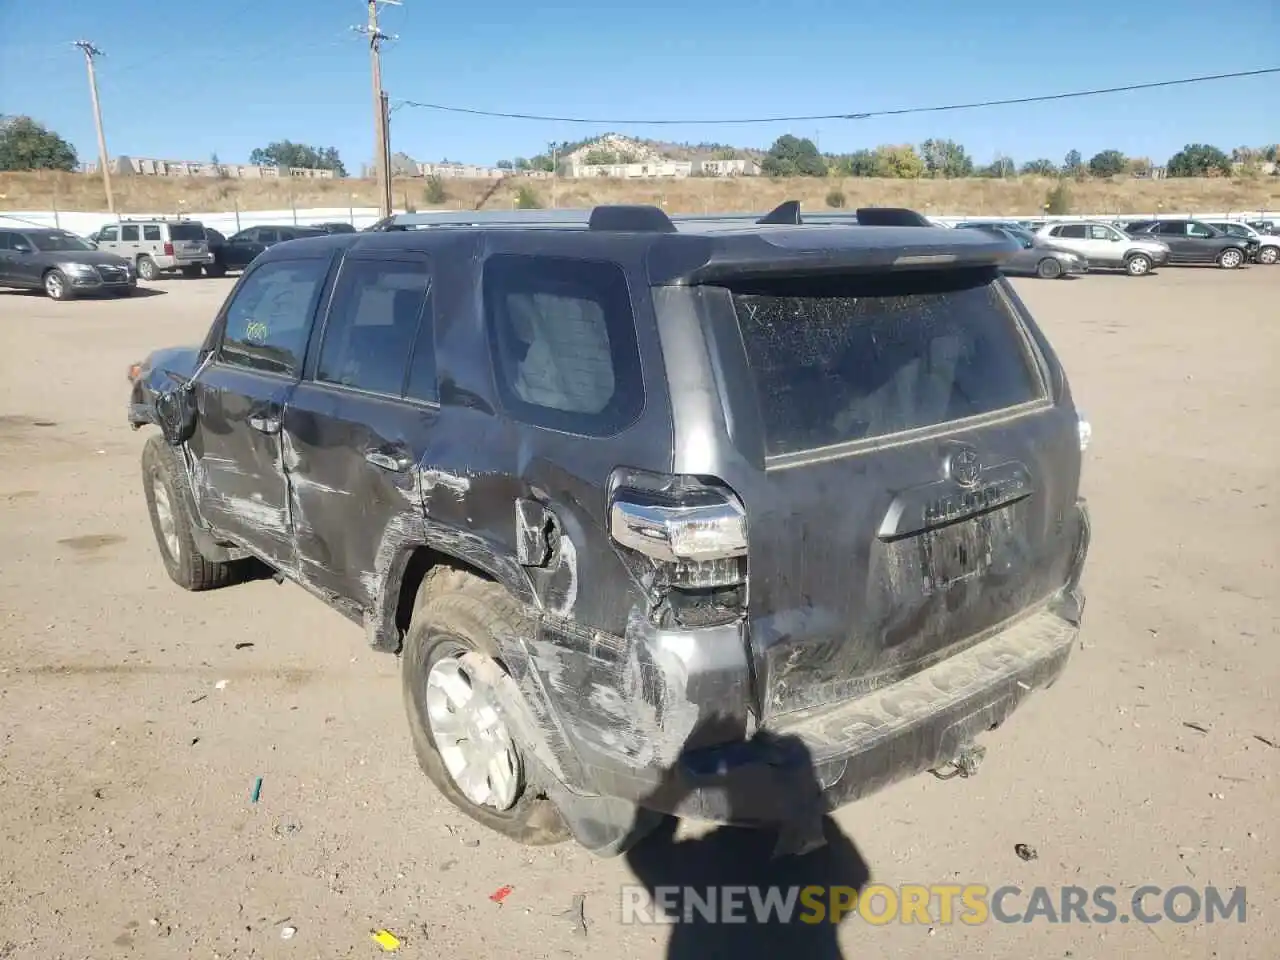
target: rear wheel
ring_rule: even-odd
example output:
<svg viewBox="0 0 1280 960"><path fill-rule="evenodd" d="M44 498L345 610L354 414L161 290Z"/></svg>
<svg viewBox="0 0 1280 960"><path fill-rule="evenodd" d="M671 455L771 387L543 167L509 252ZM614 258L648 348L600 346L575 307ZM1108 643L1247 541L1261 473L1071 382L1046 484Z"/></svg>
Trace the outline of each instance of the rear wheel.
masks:
<svg viewBox="0 0 1280 960"><path fill-rule="evenodd" d="M1061 277L1063 273L1062 263L1051 257L1040 261L1037 268L1037 275L1043 279L1056 279Z"/></svg>
<svg viewBox="0 0 1280 960"><path fill-rule="evenodd" d="M1149 273L1152 266L1152 262L1150 258L1143 254L1134 254L1125 261L1125 269L1127 274L1131 276L1142 276Z"/></svg>
<svg viewBox="0 0 1280 960"><path fill-rule="evenodd" d="M1235 269L1240 267L1244 260L1244 255L1238 248L1227 248L1221 252L1218 258L1218 265L1224 269Z"/></svg>
<svg viewBox="0 0 1280 960"><path fill-rule="evenodd" d="M159 551L167 573L174 582L190 591L208 590L228 585L242 578L246 561L214 562L205 558L196 546L192 533L194 520L189 514L185 497L188 482L185 468L178 462L176 450L158 436L152 436L144 448L142 459L144 493Z"/></svg>
<svg viewBox="0 0 1280 960"><path fill-rule="evenodd" d="M1280 247L1272 246L1265 246L1259 252L1257 257L1259 264L1275 265L1280 258Z"/></svg>
<svg viewBox="0 0 1280 960"><path fill-rule="evenodd" d="M48 298L58 301L69 300L75 295L70 283L65 275L59 269L51 269L43 276L43 286Z"/></svg>
<svg viewBox="0 0 1280 960"><path fill-rule="evenodd" d="M137 271L138 275L142 280L150 282L157 280L160 275L160 271L158 267L155 263L149 256L143 255L137 259Z"/></svg>
<svg viewBox="0 0 1280 960"><path fill-rule="evenodd" d="M477 822L525 845L545 845L565 841L569 834L555 806L529 783L524 748L507 724L495 690L487 678L501 670L495 636L518 635L529 626L518 604L502 586L457 571L443 571L443 575L429 575L422 585L404 645L402 675L405 700L414 748L423 771L449 801Z"/></svg>

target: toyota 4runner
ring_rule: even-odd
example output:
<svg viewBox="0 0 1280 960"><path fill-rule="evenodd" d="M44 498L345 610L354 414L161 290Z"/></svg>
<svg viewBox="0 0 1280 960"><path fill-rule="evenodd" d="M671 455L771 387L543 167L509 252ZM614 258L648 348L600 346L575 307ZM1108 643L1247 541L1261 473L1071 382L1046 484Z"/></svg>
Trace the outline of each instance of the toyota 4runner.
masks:
<svg viewBox="0 0 1280 960"><path fill-rule="evenodd" d="M142 450L142 488L167 574L190 591L229 585L264 563L361 623L375 648L400 654L411 740L424 771L449 800L478 821L528 844L573 837L598 854L618 854L662 814L757 825L783 822L802 800L769 744L803 743L828 810L923 770L973 770L977 736L1001 724L1029 693L1053 684L1069 660L1084 607L1079 585L1091 529L1078 486L1087 434L1054 351L998 268L1013 248L986 233L929 228L912 211L862 210L855 221L802 222L794 202L763 218L671 218L655 207L599 207L592 211L401 215L391 230L299 240L265 250L235 285L200 346L161 350L131 369L130 424L161 427Z"/></svg>

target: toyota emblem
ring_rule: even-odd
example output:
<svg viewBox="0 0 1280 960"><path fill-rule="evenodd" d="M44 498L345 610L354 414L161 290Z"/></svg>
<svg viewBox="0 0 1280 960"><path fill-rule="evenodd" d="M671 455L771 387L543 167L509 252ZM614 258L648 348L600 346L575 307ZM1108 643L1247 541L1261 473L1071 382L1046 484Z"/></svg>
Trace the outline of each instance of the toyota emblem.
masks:
<svg viewBox="0 0 1280 960"><path fill-rule="evenodd" d="M964 446L952 452L947 459L947 471L950 478L958 484L965 487L971 487L976 484L980 476L982 468L976 451L972 447Z"/></svg>

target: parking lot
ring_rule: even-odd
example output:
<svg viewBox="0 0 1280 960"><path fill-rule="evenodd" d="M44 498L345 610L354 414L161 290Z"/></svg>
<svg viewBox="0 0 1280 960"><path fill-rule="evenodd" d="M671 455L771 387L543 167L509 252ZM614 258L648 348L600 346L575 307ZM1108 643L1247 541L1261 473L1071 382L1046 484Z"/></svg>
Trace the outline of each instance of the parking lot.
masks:
<svg viewBox="0 0 1280 960"><path fill-rule="evenodd" d="M261 581L206 594L185 594L168 580L158 558L138 479L144 436L125 425L126 367L156 347L198 340L234 280L160 280L127 300L54 303L37 294L0 293L0 958L117 956L336 957L380 955L370 930L394 931L404 957L666 957L670 928L622 923L621 887L633 881L624 860L598 860L571 845L527 850L483 830L437 796L417 767L406 730L396 659L370 652L359 629L294 586ZM915 778L841 811L834 817L876 883L1076 886L1247 887L1247 922L871 925L855 915L839 928L844 956L1231 958L1274 956L1280 921L1273 894L1280 888L1280 603L1277 588L1280 482L1280 266L1241 270L1165 269L1143 279L1101 274L1068 281L1014 281L1065 362L1078 403L1095 428L1083 480L1095 523L1083 643L1065 678L986 738L987 760L974 779ZM1017 843L1036 848L1034 860L1015 854ZM572 907L580 894L585 928Z"/></svg>

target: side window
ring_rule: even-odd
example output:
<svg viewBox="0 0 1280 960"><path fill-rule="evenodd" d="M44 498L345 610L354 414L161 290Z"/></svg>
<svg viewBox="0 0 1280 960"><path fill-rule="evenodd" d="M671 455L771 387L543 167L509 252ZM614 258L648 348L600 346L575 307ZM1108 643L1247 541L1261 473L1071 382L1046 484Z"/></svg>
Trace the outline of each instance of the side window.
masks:
<svg viewBox="0 0 1280 960"><path fill-rule="evenodd" d="M162 240L161 229L159 225L143 225L143 240L150 241L158 242Z"/></svg>
<svg viewBox="0 0 1280 960"><path fill-rule="evenodd" d="M631 300L624 271L615 263L533 256L495 255L484 266L483 290L489 339L500 397L511 413L531 423L574 433L601 436L619 432L638 417L645 401Z"/></svg>
<svg viewBox="0 0 1280 960"><path fill-rule="evenodd" d="M1188 223L1186 231L1188 236L1200 238L1208 238L1213 236L1213 231L1204 224L1194 223Z"/></svg>
<svg viewBox="0 0 1280 960"><path fill-rule="evenodd" d="M230 238L229 242L238 243L251 242L256 239L256 228L248 228L237 233Z"/></svg>
<svg viewBox="0 0 1280 960"><path fill-rule="evenodd" d="M1119 239L1115 232L1108 227L1097 225L1090 225L1088 239L1100 241L1109 241Z"/></svg>
<svg viewBox="0 0 1280 960"><path fill-rule="evenodd" d="M277 230L273 229L259 228L256 237L257 242L268 244L279 242L279 234Z"/></svg>
<svg viewBox="0 0 1280 960"><path fill-rule="evenodd" d="M7 232L0 231L0 251L7 251L12 249L12 239L13 235Z"/></svg>
<svg viewBox="0 0 1280 960"><path fill-rule="evenodd" d="M111 225L103 228L100 232L100 240L114 242L119 240L119 227L115 225Z"/></svg>
<svg viewBox="0 0 1280 960"><path fill-rule="evenodd" d="M1086 239L1086 226L1079 224L1073 224L1071 225L1064 225L1058 235L1064 238L1079 239Z"/></svg>
<svg viewBox="0 0 1280 960"><path fill-rule="evenodd" d="M139 241L139 227L136 225L126 225L122 227L121 235L121 239L126 242L135 242Z"/></svg>
<svg viewBox="0 0 1280 960"><path fill-rule="evenodd" d="M228 308L220 358L230 364L274 373L293 374L300 368L312 319L328 267L328 260L308 259L277 261L267 263L252 271L241 284Z"/></svg>
<svg viewBox="0 0 1280 960"><path fill-rule="evenodd" d="M1185 228L1183 222L1167 221L1157 222L1152 232L1162 235L1175 236L1180 236L1185 234Z"/></svg>
<svg viewBox="0 0 1280 960"><path fill-rule="evenodd" d="M426 262L352 259L345 261L333 295L315 379L381 394L401 397L404 391L406 374L418 335L430 284L430 273ZM431 354L429 330L426 352Z"/></svg>

